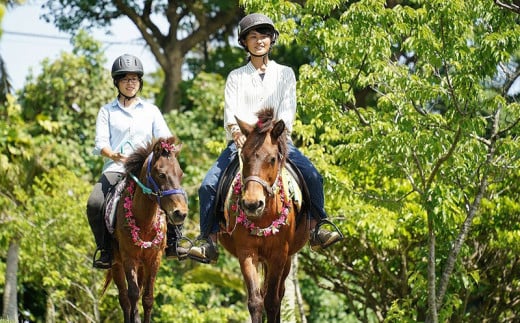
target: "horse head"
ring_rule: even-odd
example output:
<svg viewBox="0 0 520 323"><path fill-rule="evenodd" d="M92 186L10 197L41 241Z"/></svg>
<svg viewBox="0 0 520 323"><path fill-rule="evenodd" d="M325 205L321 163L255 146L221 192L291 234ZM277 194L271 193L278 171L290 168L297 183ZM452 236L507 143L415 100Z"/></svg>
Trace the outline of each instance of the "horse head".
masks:
<svg viewBox="0 0 520 323"><path fill-rule="evenodd" d="M153 149L153 156L152 167L150 168L147 180L153 186L157 193L157 197L159 205L166 215L169 222L176 225L182 224L188 212L187 197L185 192L181 188L181 181L183 176L183 172L177 158L182 148L182 144L176 145L174 137L168 138L161 138L155 142Z"/></svg>
<svg viewBox="0 0 520 323"><path fill-rule="evenodd" d="M182 224L188 213L188 203L186 193L181 187L183 172L177 159L183 144L177 144L175 136L168 138L160 138L151 143L151 147L137 151L136 155L131 155L126 164L127 170L131 175L138 165L141 164L140 175L138 182L142 188L144 193L155 199L160 208L164 211L169 222L176 225ZM142 157L147 151L150 152L144 160Z"/></svg>
<svg viewBox="0 0 520 323"><path fill-rule="evenodd" d="M263 215L266 205L268 199L273 197L273 191L276 187L278 178L284 165L287 150L286 139L286 128L285 124L282 120L273 121L273 108L264 108L257 114L258 120L256 124L249 124L237 118L237 122L242 132L247 138L242 148L240 156L242 163L242 196L240 204L249 219L258 219Z"/></svg>

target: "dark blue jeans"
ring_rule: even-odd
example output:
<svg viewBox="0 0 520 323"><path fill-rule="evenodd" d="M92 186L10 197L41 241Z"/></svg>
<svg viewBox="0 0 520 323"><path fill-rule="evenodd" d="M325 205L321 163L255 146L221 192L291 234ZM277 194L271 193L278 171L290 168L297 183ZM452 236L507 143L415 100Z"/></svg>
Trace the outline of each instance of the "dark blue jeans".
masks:
<svg viewBox="0 0 520 323"><path fill-rule="evenodd" d="M206 175L199 189L200 217L200 226L201 234L206 237L211 233L215 233L219 231L219 225L214 213L216 193L221 175L225 170L237 153L236 145L232 141L218 158ZM288 143L289 153L289 158L301 172L308 187L311 198L311 213L314 218L319 219L325 219L327 215L324 208L323 178L308 158L303 155L292 143Z"/></svg>

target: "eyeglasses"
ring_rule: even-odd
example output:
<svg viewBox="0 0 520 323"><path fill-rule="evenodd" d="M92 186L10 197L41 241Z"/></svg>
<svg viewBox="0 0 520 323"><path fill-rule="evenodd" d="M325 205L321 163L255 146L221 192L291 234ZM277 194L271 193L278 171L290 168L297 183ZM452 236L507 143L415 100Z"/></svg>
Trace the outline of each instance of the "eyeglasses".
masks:
<svg viewBox="0 0 520 323"><path fill-rule="evenodd" d="M271 36L266 34L254 33L252 33L246 37L246 42L253 41L264 41L269 38L270 40L271 38Z"/></svg>
<svg viewBox="0 0 520 323"><path fill-rule="evenodd" d="M129 83L136 84L141 80L138 78L124 78L119 81L123 83Z"/></svg>

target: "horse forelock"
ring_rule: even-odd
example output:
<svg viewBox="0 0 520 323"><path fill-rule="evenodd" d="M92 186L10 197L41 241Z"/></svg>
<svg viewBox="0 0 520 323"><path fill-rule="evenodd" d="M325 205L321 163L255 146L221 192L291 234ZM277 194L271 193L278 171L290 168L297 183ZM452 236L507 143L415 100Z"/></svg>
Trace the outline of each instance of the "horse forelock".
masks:
<svg viewBox="0 0 520 323"><path fill-rule="evenodd" d="M267 134L273 130L275 124L274 115L274 109L270 107L266 107L258 111L256 115L257 115L258 119L253 131L248 137L252 137L253 152L259 149L263 143ZM287 128L286 127L284 131L277 139L277 143L281 162L285 161L288 151L286 131L287 133Z"/></svg>
<svg viewBox="0 0 520 323"><path fill-rule="evenodd" d="M274 109L270 107L266 107L258 111L256 115L257 115L258 120L255 128L259 133L263 133L267 132L271 130L273 126L274 113Z"/></svg>

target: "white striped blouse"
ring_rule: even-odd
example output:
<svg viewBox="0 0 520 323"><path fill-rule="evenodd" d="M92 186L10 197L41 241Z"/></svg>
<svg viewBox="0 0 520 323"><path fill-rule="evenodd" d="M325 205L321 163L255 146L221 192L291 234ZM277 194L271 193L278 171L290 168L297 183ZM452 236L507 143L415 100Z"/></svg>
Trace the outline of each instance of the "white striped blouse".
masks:
<svg viewBox="0 0 520 323"><path fill-rule="evenodd" d="M270 107L274 108L274 118L277 120L283 120L288 130L289 138L292 131L292 127L296 112L296 81L294 73L290 67L279 64L274 61L270 60L267 66L263 80L251 62L230 72L226 81L225 93L224 125L227 140L232 140L230 127L236 124L235 116L241 120L251 124L255 124L257 120L256 113L264 107Z"/></svg>

